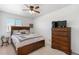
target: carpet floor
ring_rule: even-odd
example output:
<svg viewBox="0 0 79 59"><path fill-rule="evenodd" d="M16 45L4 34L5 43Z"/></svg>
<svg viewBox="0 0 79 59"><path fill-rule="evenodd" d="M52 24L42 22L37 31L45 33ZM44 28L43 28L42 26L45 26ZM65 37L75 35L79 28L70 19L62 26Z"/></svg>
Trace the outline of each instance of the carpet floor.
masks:
<svg viewBox="0 0 79 59"><path fill-rule="evenodd" d="M43 47L29 54L30 55L67 55L65 53L55 49L53 49L48 46L44 47ZM0 55L16 55L15 51L12 45L10 44L7 46L0 47Z"/></svg>

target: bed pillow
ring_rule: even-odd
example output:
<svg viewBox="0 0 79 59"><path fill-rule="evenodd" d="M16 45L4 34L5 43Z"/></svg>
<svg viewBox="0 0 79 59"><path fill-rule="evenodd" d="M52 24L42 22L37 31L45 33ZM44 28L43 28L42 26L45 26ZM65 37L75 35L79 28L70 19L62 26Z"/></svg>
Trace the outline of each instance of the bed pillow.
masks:
<svg viewBox="0 0 79 59"><path fill-rule="evenodd" d="M18 31L20 30L15 30L14 29L13 34L22 34Z"/></svg>
<svg viewBox="0 0 79 59"><path fill-rule="evenodd" d="M20 30L18 31L22 34L29 34L30 33L29 30Z"/></svg>

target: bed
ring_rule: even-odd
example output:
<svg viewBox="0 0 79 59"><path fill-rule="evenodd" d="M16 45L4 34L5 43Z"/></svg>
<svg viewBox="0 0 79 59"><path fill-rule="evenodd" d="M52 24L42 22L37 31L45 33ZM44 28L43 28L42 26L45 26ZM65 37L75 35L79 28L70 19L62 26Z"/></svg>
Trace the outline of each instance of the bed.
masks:
<svg viewBox="0 0 79 59"><path fill-rule="evenodd" d="M11 26L11 42L14 47L14 48L16 52L16 54L21 55L25 55L30 53L40 48L45 46L45 41L43 37L37 34L13 34L13 31L16 30L28 30L30 33L30 27L20 26Z"/></svg>

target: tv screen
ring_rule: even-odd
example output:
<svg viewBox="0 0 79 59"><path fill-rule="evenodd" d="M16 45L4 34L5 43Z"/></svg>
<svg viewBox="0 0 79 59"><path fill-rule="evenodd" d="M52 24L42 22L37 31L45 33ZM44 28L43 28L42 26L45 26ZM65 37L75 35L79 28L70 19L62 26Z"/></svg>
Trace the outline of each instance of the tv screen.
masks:
<svg viewBox="0 0 79 59"><path fill-rule="evenodd" d="M67 27L67 24L66 26L67 22L68 21L53 21L52 24L53 27Z"/></svg>

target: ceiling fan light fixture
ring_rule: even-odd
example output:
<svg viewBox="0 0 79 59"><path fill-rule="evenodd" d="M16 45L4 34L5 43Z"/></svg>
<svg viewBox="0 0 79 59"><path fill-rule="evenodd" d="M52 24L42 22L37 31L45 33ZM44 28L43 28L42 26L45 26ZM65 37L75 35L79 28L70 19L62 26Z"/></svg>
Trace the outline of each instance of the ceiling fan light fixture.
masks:
<svg viewBox="0 0 79 59"><path fill-rule="evenodd" d="M35 12L30 10L29 9L29 13L34 14L35 14Z"/></svg>
<svg viewBox="0 0 79 59"><path fill-rule="evenodd" d="M24 9L24 11L30 10L29 11L29 13L34 14L39 14L40 12L39 10L38 12L39 6L40 5L25 5L27 9Z"/></svg>

